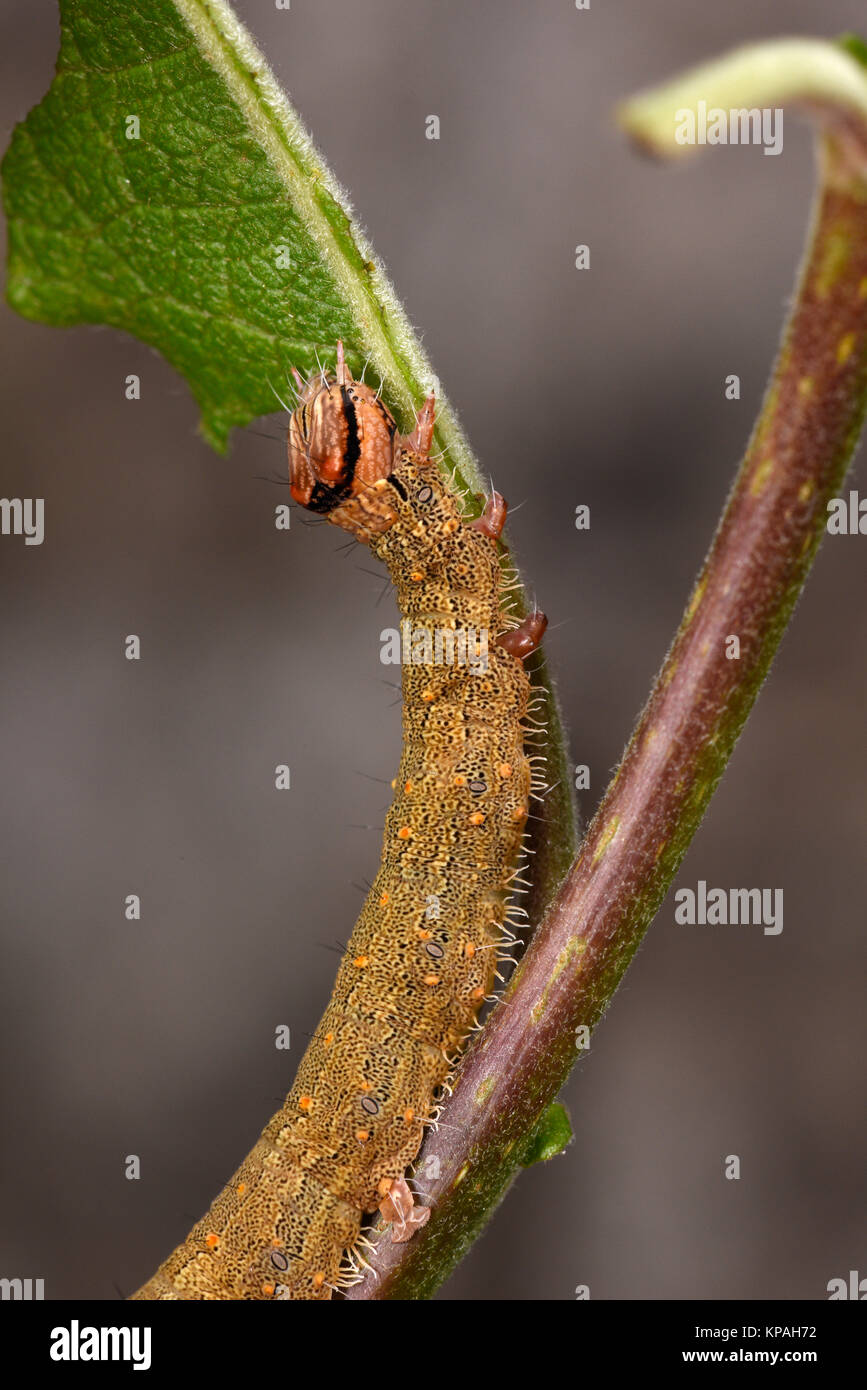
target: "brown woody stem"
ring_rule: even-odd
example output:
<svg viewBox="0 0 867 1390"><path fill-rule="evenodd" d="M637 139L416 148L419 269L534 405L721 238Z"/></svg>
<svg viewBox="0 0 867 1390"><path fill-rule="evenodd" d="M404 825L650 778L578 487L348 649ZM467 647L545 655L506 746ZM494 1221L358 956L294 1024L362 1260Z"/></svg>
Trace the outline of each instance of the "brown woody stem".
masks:
<svg viewBox="0 0 867 1390"><path fill-rule="evenodd" d="M863 421L867 391L867 128L849 104L834 113L828 102L819 150L821 180L806 257L774 374L739 474L684 617L615 776L587 832L579 856L562 883L505 995L461 1065L458 1084L421 1156L416 1185L435 1209L430 1223L405 1245L379 1240L364 1281L347 1293L351 1299L429 1297L477 1236L528 1154L528 1143L579 1054L577 1029L598 1023L668 887L701 820L771 663L825 529L828 502L840 488Z"/></svg>

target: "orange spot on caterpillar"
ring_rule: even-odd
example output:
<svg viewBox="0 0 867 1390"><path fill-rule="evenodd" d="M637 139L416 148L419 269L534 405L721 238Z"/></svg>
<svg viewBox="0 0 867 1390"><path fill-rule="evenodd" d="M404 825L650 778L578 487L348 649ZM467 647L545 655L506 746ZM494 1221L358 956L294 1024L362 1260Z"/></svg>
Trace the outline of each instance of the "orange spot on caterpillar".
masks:
<svg viewBox="0 0 867 1390"><path fill-rule="evenodd" d="M416 570L411 572L410 579L414 582L420 582L423 580L424 576L422 572Z"/></svg>
<svg viewBox="0 0 867 1390"><path fill-rule="evenodd" d="M247 1188L247 1184L244 1182L240 1182L236 1188L236 1194L240 1196L246 1192Z"/></svg>
<svg viewBox="0 0 867 1390"><path fill-rule="evenodd" d="M412 1123L415 1117L415 1113L413 1107L408 1107L404 1112L403 1118L405 1123L410 1124Z"/></svg>
<svg viewBox="0 0 867 1390"><path fill-rule="evenodd" d="M360 1083L360 1089L365 1092L370 1092L373 1088L372 1083L366 1080L365 1080Z"/></svg>
<svg viewBox="0 0 867 1390"><path fill-rule="evenodd" d="M424 983L429 986L436 986L440 981L440 977L435 974L430 974L424 977Z"/></svg>
<svg viewBox="0 0 867 1390"><path fill-rule="evenodd" d="M418 933L420 940L427 941L432 939L433 934L429 929L419 928Z"/></svg>
<svg viewBox="0 0 867 1390"><path fill-rule="evenodd" d="M518 805L513 809L512 818L515 821L519 821L527 817L528 811L526 806L522 805Z"/></svg>
<svg viewBox="0 0 867 1390"><path fill-rule="evenodd" d="M413 789L413 784L411 780L407 780L404 785L404 789L405 793L410 793Z"/></svg>
<svg viewBox="0 0 867 1390"><path fill-rule="evenodd" d="M326 1276L324 1272L319 1271L314 1274L312 1281L314 1286L318 1291L324 1285Z"/></svg>
<svg viewBox="0 0 867 1390"><path fill-rule="evenodd" d="M424 691L421 698L424 702L431 703L433 702L435 698L434 694L430 691Z"/></svg>
<svg viewBox="0 0 867 1390"><path fill-rule="evenodd" d="M459 774L454 779L454 785L457 787L461 787L465 786L467 782L467 778L463 775Z"/></svg>
<svg viewBox="0 0 867 1390"><path fill-rule="evenodd" d="M262 1293L267 1297L271 1297L275 1292L275 1285L270 1283L263 1283L261 1287Z"/></svg>
<svg viewBox="0 0 867 1390"><path fill-rule="evenodd" d="M406 840L411 838L412 832L411 827L407 826L402 826L397 833L399 838Z"/></svg>
<svg viewBox="0 0 867 1390"><path fill-rule="evenodd" d="M299 1098L298 1105L301 1110L307 1112L312 1108L312 1096L304 1095Z"/></svg>
<svg viewBox="0 0 867 1390"><path fill-rule="evenodd" d="M279 1237L273 1237L271 1243L273 1248L279 1249L281 1243Z"/></svg>
<svg viewBox="0 0 867 1390"><path fill-rule="evenodd" d="M382 1178L377 1185L377 1193L382 1196L387 1195L393 1185L393 1180L389 1178Z"/></svg>
<svg viewBox="0 0 867 1390"><path fill-rule="evenodd" d="M484 813L480 812L474 812L469 818L470 824L477 826L482 825L485 821L486 818Z"/></svg>
<svg viewBox="0 0 867 1390"><path fill-rule="evenodd" d="M484 999L485 990L481 987L476 987L471 993L471 998L476 999Z"/></svg>
<svg viewBox="0 0 867 1390"><path fill-rule="evenodd" d="M365 968L369 963L369 957L365 955L358 955L353 962L354 966L358 968Z"/></svg>
<svg viewBox="0 0 867 1390"><path fill-rule="evenodd" d="M361 1143L366 1143L370 1137L370 1132L367 1130L358 1130L356 1133L356 1139Z"/></svg>
<svg viewBox="0 0 867 1390"><path fill-rule="evenodd" d="M379 900L379 905L384 906L388 904L389 900L389 893L386 891L382 893L382 894Z"/></svg>
<svg viewBox="0 0 867 1390"><path fill-rule="evenodd" d="M467 959L472 959L476 952L476 945L472 942L467 942L464 949L464 954Z"/></svg>
<svg viewBox="0 0 867 1390"><path fill-rule="evenodd" d="M209 1249L213 1250L219 1246L220 1240L219 1236L215 1233L212 1232L207 1234L205 1242Z"/></svg>
<svg viewBox="0 0 867 1390"><path fill-rule="evenodd" d="M499 765L497 770L500 777L504 779L508 778L512 775L513 769L510 763L504 762Z"/></svg>
<svg viewBox="0 0 867 1390"><path fill-rule="evenodd" d="M324 1042L325 1046L331 1046L334 1040L334 1032L330 1032L325 1035Z"/></svg>

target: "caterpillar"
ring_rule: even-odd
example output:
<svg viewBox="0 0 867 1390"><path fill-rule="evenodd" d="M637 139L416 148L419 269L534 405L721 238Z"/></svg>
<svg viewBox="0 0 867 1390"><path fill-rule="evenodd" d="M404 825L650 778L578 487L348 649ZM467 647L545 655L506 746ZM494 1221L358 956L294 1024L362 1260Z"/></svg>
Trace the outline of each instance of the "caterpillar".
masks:
<svg viewBox="0 0 867 1390"><path fill-rule="evenodd" d="M494 491L477 521L464 521L455 496L430 456L435 414L433 395L422 404L412 434L403 438L377 392L352 377L338 343L335 377L323 372L306 383L296 374L300 395L288 432L290 484L294 500L365 542L389 570L403 617L413 628L411 659L403 665L403 754L384 833L383 860L341 961L331 1000L300 1064L292 1090L224 1191L133 1300L321 1300L359 1276L362 1218L380 1209L395 1241L408 1240L430 1216L405 1179L481 1006L492 993L501 946L510 940L508 901L525 830L533 781L525 743L531 687L522 660L538 646L548 620L536 610L519 623L511 614L497 543L506 515L506 502Z"/></svg>

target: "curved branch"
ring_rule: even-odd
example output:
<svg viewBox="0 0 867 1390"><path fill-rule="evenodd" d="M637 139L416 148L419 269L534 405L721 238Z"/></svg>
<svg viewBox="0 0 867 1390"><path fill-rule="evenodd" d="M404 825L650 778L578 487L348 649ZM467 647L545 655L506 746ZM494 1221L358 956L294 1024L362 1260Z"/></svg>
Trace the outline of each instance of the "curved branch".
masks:
<svg viewBox="0 0 867 1390"><path fill-rule="evenodd" d="M419 1184L435 1208L431 1222L406 1245L380 1240L371 1258L373 1270L347 1295L351 1298L425 1298L441 1283L484 1225L520 1166L551 1147L538 1144L539 1124L577 1057L576 1031L597 1024L678 868L711 798L773 658L825 529L827 506L842 482L862 424L867 396L867 76L855 57L830 44L795 41L743 51L625 107L621 117L631 134L658 153L675 153L673 112L704 98L728 106L800 94L821 108L820 187L804 265L772 381L744 460L696 587L644 711L575 861L502 1000L464 1061L453 1097L420 1157ZM730 659L727 638L739 637L740 658Z"/></svg>

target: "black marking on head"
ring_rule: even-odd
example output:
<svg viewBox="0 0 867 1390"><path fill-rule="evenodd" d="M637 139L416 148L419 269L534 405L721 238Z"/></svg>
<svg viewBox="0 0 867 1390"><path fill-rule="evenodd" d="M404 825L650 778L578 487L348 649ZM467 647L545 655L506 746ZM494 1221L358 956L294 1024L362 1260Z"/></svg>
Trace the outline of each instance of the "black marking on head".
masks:
<svg viewBox="0 0 867 1390"><path fill-rule="evenodd" d="M350 482L354 474L355 466L360 456L361 449L356 409L352 396L346 387L340 387L347 429L347 442L344 450L343 461L347 478Z"/></svg>
<svg viewBox="0 0 867 1390"><path fill-rule="evenodd" d="M360 455L360 442L355 407L345 386L341 394L347 428L347 440L342 459L343 467L342 474L339 480L333 483L324 483L318 479L314 484L309 501L305 504L307 509L321 515L328 515L350 496L354 478L356 464ZM305 442L309 445L309 439L305 434Z"/></svg>
<svg viewBox="0 0 867 1390"><path fill-rule="evenodd" d="M402 482L393 474L388 478L391 484L402 500L406 501L408 496L406 489Z"/></svg>
<svg viewBox="0 0 867 1390"><path fill-rule="evenodd" d="M351 479L332 485L318 481L314 484L309 501L305 504L305 508L321 515L326 515L334 510L350 495L352 483Z"/></svg>

